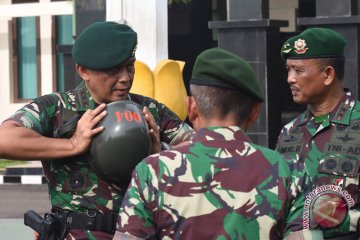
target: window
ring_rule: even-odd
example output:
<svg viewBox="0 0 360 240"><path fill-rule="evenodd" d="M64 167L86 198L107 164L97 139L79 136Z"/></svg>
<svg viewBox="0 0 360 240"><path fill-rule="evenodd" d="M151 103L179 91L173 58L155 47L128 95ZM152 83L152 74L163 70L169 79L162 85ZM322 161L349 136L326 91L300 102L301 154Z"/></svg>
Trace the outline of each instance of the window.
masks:
<svg viewBox="0 0 360 240"><path fill-rule="evenodd" d="M55 32L55 46L58 47L58 46L71 45L73 44L73 20L72 15L62 15L55 17L55 28L54 26ZM65 86L65 80L69 81L69 79L65 79L65 71L70 71L70 69L64 69L65 63L70 57L70 52L62 52L56 51L56 91L61 91L68 90Z"/></svg>
<svg viewBox="0 0 360 240"><path fill-rule="evenodd" d="M25 3L37 3L40 1L38 0L12 0L12 4Z"/></svg>
<svg viewBox="0 0 360 240"><path fill-rule="evenodd" d="M39 27L39 17L20 17L13 19L13 26L14 42L13 46L14 74L14 102L20 102L34 98L40 95L40 50Z"/></svg>

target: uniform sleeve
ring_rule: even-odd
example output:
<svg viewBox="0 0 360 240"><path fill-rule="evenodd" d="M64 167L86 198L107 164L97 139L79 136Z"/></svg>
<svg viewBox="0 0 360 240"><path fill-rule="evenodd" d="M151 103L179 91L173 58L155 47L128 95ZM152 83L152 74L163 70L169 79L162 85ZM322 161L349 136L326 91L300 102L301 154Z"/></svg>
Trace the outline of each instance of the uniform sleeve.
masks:
<svg viewBox="0 0 360 240"><path fill-rule="evenodd" d="M185 122L179 119L179 117L167 107L159 102L158 104L160 124L160 140L167 143L171 145L176 145L182 142L186 141L190 141L193 137L195 133L193 129Z"/></svg>
<svg viewBox="0 0 360 240"><path fill-rule="evenodd" d="M153 185L157 178L153 178L150 170L150 166L145 163L143 160L135 169L133 172L131 181L121 206L117 225L116 236L120 239L152 239L156 234L156 228L154 224L153 210L150 206L155 206L155 196L154 192L157 187Z"/></svg>
<svg viewBox="0 0 360 240"><path fill-rule="evenodd" d="M58 98L53 94L49 95L46 95L35 99L30 102L17 111L12 116L5 120L6 121L12 120L19 123L25 127L33 130L37 132L42 135L46 135L50 134L51 130L51 121L56 113Z"/></svg>

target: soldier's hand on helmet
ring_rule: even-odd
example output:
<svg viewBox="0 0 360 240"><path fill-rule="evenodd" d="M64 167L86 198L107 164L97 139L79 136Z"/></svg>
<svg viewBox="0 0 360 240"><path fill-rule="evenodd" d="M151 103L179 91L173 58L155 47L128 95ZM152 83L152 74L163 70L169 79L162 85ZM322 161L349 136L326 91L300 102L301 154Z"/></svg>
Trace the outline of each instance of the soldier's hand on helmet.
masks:
<svg viewBox="0 0 360 240"><path fill-rule="evenodd" d="M156 153L160 152L161 148L160 141L160 137L159 128L156 123L154 118L148 108L144 107L143 109L143 113L146 120L148 124L151 138L152 144L151 153Z"/></svg>
<svg viewBox="0 0 360 240"><path fill-rule="evenodd" d="M99 133L104 130L104 126L96 127L99 122L105 117L107 113L104 109L106 108L106 104L102 104L93 110L87 110L78 121L76 129L74 133L70 139L69 139L73 145L77 154L81 154L86 152L90 146L93 137Z"/></svg>

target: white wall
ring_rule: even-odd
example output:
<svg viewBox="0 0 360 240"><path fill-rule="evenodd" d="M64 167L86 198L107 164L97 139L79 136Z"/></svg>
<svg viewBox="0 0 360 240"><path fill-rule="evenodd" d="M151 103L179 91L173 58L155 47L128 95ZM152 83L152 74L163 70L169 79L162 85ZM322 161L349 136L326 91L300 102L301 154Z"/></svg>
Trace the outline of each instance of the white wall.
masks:
<svg viewBox="0 0 360 240"><path fill-rule="evenodd" d="M138 46L136 54L136 58L146 63L152 70L159 61L168 58L168 41L167 0L107 0L106 5L107 10L106 15L108 21L117 21L125 19L134 29L138 34Z"/></svg>

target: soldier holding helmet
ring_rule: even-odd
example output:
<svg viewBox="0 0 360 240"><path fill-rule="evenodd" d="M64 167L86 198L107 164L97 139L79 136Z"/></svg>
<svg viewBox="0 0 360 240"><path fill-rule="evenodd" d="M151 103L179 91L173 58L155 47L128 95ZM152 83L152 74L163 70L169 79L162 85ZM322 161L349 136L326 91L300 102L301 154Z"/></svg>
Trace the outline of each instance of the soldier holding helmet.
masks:
<svg viewBox="0 0 360 240"><path fill-rule="evenodd" d="M86 154L90 147L93 138L104 130L104 126L98 125L101 120L106 116L106 104L122 100L133 101L141 107L150 130L152 152L159 152L161 140L172 145L188 140L192 137L193 130L165 106L152 99L142 96L129 93L133 81L134 71L135 54L137 43L137 33L127 25L113 22L98 22L89 26L78 36L73 47L72 54L76 67L77 72L83 80L79 86L66 92L50 94L36 98L16 112L13 116L4 121L0 127L0 157L10 159L33 160L41 160L48 183L50 199L54 214L61 223L61 238L72 239L111 239L114 232L117 215L127 183L116 184L98 175L90 165ZM143 147L135 144L134 149Z"/></svg>

